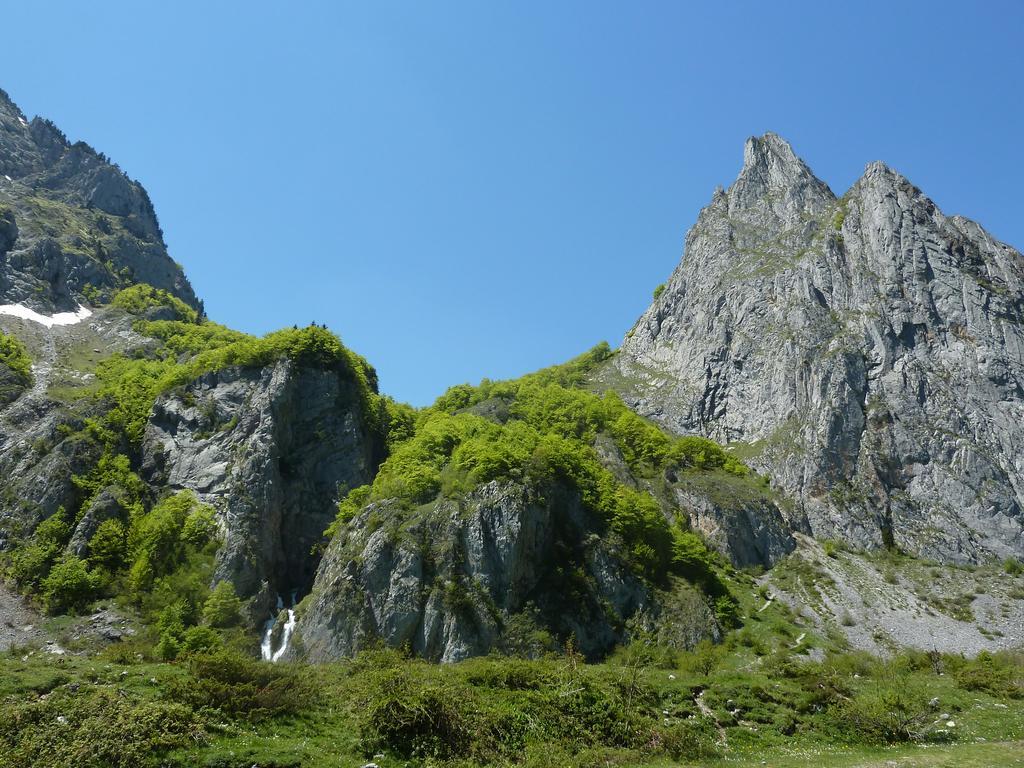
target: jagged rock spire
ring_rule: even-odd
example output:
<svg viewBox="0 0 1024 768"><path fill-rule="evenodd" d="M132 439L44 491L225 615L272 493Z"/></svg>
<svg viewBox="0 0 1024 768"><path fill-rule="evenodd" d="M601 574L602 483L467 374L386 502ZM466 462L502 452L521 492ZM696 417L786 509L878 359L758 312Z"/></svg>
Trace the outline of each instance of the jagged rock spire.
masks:
<svg viewBox="0 0 1024 768"><path fill-rule="evenodd" d="M714 197L688 235L684 257L661 294L625 338L617 364L632 389L624 399L672 429L750 444L756 463L796 500L794 523L824 537L841 537L860 547L892 544L935 559L964 561L1024 554L1024 469L1015 446L1024 445L1024 257L965 219L945 216L915 185L882 163L872 163L840 201L779 136L768 134L746 141L743 168L730 189Z"/></svg>

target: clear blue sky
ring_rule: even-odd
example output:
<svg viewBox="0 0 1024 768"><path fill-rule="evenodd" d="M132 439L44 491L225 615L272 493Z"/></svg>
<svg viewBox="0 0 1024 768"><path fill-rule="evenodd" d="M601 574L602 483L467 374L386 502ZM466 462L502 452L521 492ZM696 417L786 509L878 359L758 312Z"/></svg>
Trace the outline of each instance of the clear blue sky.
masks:
<svg viewBox="0 0 1024 768"><path fill-rule="evenodd" d="M155 203L173 256L184 265L213 319L256 334L294 323L325 322L378 368L384 392L425 405L450 384L516 375L569 358L604 338L616 345L679 260L684 235L717 184L728 185L740 168L744 138L770 129L782 134L838 194L872 161L882 159L908 176L945 210L976 218L1002 240L1024 246L1020 190L1024 169L1024 2L707 3L703 11L683 2L373 2L19 3L4 7L0 83L27 113L49 116L72 138L88 141L145 184Z"/></svg>

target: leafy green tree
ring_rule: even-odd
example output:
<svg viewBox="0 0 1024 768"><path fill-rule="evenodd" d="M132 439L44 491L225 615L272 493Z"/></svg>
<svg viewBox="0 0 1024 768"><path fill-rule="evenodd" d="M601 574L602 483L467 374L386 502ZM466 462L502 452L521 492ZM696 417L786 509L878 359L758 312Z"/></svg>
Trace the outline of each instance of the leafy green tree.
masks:
<svg viewBox="0 0 1024 768"><path fill-rule="evenodd" d="M237 595L232 581L225 580L217 583L206 602L203 609L203 621L213 627L229 627L237 625L241 620L241 600Z"/></svg>
<svg viewBox="0 0 1024 768"><path fill-rule="evenodd" d="M79 610L94 597L98 585L96 577L89 571L85 562L75 557L65 556L56 563L41 583L44 602L47 611L52 614Z"/></svg>
<svg viewBox="0 0 1024 768"><path fill-rule="evenodd" d="M128 534L124 524L119 519L110 519L102 522L90 540L88 560L91 566L100 566L110 571L114 571L124 566L127 560L128 548Z"/></svg>

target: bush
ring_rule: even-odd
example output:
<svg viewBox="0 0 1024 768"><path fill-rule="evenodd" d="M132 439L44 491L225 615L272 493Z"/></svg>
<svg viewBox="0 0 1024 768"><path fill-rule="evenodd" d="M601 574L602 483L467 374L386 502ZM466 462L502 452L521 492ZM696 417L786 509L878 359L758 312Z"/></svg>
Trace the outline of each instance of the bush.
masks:
<svg viewBox="0 0 1024 768"><path fill-rule="evenodd" d="M203 609L203 621L210 626L223 628L235 626L241 621L241 600L237 595L232 581L223 580L217 583L206 602Z"/></svg>
<svg viewBox="0 0 1024 768"><path fill-rule="evenodd" d="M295 714L315 703L316 698L308 670L301 670L288 665L257 661L230 650L222 650L215 653L197 655L190 658L188 664L189 675L187 679L174 681L169 688L171 697L196 708L211 707L231 716L257 720L284 714Z"/></svg>
<svg viewBox="0 0 1024 768"><path fill-rule="evenodd" d="M189 554L203 548L214 529L212 510L198 502L190 491L183 491L164 499L154 506L150 512L137 520L131 531L130 542L133 560L129 575L130 588L137 596L149 590L157 578L169 574L186 561Z"/></svg>
<svg viewBox="0 0 1024 768"><path fill-rule="evenodd" d="M32 380L31 367L31 358L26 347L17 337L0 331L0 364L6 365L16 377L22 386L29 386Z"/></svg>
<svg viewBox="0 0 1024 768"><path fill-rule="evenodd" d="M128 550L128 532L123 523L116 519L107 519L100 524L90 540L88 549L89 553L88 558L90 565L102 567L110 571L114 571L124 566L127 562Z"/></svg>
<svg viewBox="0 0 1024 768"><path fill-rule="evenodd" d="M374 694L360 710L360 740L367 753L388 748L404 758L430 758L445 760L469 756L481 748L475 742L486 734L474 720L474 708L466 690L455 690L443 684L421 685L415 678L407 677L406 670L393 670L377 675Z"/></svg>
<svg viewBox="0 0 1024 768"><path fill-rule="evenodd" d="M704 760L717 758L722 755L718 745L718 733L714 723L708 717L695 717L674 723L660 730L660 748L675 760Z"/></svg>
<svg viewBox="0 0 1024 768"><path fill-rule="evenodd" d="M981 691L997 697L1024 698L1024 666L1019 659L1006 652L994 654L983 650L975 659L964 661L954 674L959 686L970 691Z"/></svg>
<svg viewBox="0 0 1024 768"><path fill-rule="evenodd" d="M182 652L191 654L209 652L218 649L222 644L220 635L212 628L205 626L195 626L185 630L182 636L180 648Z"/></svg>
<svg viewBox="0 0 1024 768"><path fill-rule="evenodd" d="M9 570L16 583L23 589L37 589L61 554L72 533L72 527L68 521L64 508L60 507L55 514L38 525L30 541L14 552Z"/></svg>
<svg viewBox="0 0 1024 768"><path fill-rule="evenodd" d="M183 301L166 291L147 284L136 284L120 291L115 295L112 304L131 314L142 315L152 308L164 308L170 310L174 315L174 320L190 323L198 323L198 312Z"/></svg>
<svg viewBox="0 0 1024 768"><path fill-rule="evenodd" d="M1015 558L1007 558L1003 564L1003 569L1006 574L1015 576L1024 574L1024 563Z"/></svg>
<svg viewBox="0 0 1024 768"><path fill-rule="evenodd" d="M84 607L86 603L94 598L98 585L96 576L89 571L84 561L74 557L66 556L56 563L42 582L42 594L46 609L50 614L76 611Z"/></svg>
<svg viewBox="0 0 1024 768"><path fill-rule="evenodd" d="M847 700L832 713L838 724L853 740L880 743L894 743L925 740L930 736L932 713L928 705L930 698L926 689L907 675L889 670L870 687L857 693L853 698Z"/></svg>
<svg viewBox="0 0 1024 768"><path fill-rule="evenodd" d="M204 739L204 731L198 717L186 707L175 703L138 701L123 692L85 685L77 694L61 688L47 696L20 703L7 705L0 721L0 764L22 768L134 768L155 763L154 757L174 748L190 746Z"/></svg>

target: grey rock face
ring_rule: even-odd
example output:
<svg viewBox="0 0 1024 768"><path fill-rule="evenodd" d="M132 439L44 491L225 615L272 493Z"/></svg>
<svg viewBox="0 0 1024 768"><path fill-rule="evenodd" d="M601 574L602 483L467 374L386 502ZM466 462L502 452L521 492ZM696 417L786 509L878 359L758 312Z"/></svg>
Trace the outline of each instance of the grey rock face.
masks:
<svg viewBox="0 0 1024 768"><path fill-rule="evenodd" d="M108 520L122 518L126 509L123 499L124 490L117 486L110 486L105 488L93 499L77 524L66 549L68 553L82 559L89 553L89 542L102 523Z"/></svg>
<svg viewBox="0 0 1024 768"><path fill-rule="evenodd" d="M672 487L679 507L688 514L690 528L700 534L708 544L730 560L735 567L759 566L769 568L795 549L796 545L789 523L776 503L766 496L749 493L723 500L715 489L696 487L691 484L681 483Z"/></svg>
<svg viewBox="0 0 1024 768"><path fill-rule="evenodd" d="M228 369L206 375L181 392L161 397L154 407L143 441L142 476L155 487L176 491L188 488L217 511L226 540L218 555L216 578L232 580L240 596L257 598L252 605L253 618L264 618L276 596L309 590L316 562L310 553L337 512L335 503L343 490L369 482L380 458L382 447L364 422L356 385L346 371L298 367L286 360L261 369Z"/></svg>
<svg viewBox="0 0 1024 768"><path fill-rule="evenodd" d="M97 294L106 299L121 285L141 281L169 291L197 309L201 306L180 267L169 258L151 201L142 186L128 178L104 156L82 142L73 144L51 123L38 117L29 122L7 95L0 90L0 303L24 303L40 311L67 310Z"/></svg>
<svg viewBox="0 0 1024 768"><path fill-rule="evenodd" d="M608 376L633 407L677 432L698 432L722 442L733 442L798 502L789 522L793 527L871 547L891 541L911 552L948 561L974 561L989 556L1024 555L1024 358L1024 257L993 238L974 222L945 215L903 176L877 162L838 200L778 136L749 139L740 176L727 191L718 190L687 236L684 256L663 291L630 331Z"/></svg>
<svg viewBox="0 0 1024 768"><path fill-rule="evenodd" d="M84 418L101 415L101 407L85 398L78 400L74 409L51 396L51 387L88 383L93 375L77 372L68 360L85 349L100 348L110 353L144 349L148 340L131 330L131 319L117 309L99 309L87 320L75 325L45 328L30 321L0 315L0 330L16 336L26 343L32 360L32 382L30 388L20 387L12 401L0 404L0 477L4 478L0 488L0 550L12 541L31 532L39 522L51 516L61 507L70 512L77 511L83 499L72 478L87 472L99 458L100 447L76 434L69 435L62 425L69 427L71 432L80 431Z"/></svg>
<svg viewBox="0 0 1024 768"><path fill-rule="evenodd" d="M434 660L454 661L493 650L544 651L532 645L539 633L547 633L551 643L572 635L581 651L590 656L602 655L627 636L627 620L638 616L658 617L662 606L656 595L632 574L573 498L542 498L519 483L491 481L460 500L443 500L410 513L386 501L371 504L333 539L319 567L313 593L301 604L292 653L317 662L350 655L378 639ZM681 645L718 632L713 618L698 597L699 606L668 628Z"/></svg>

